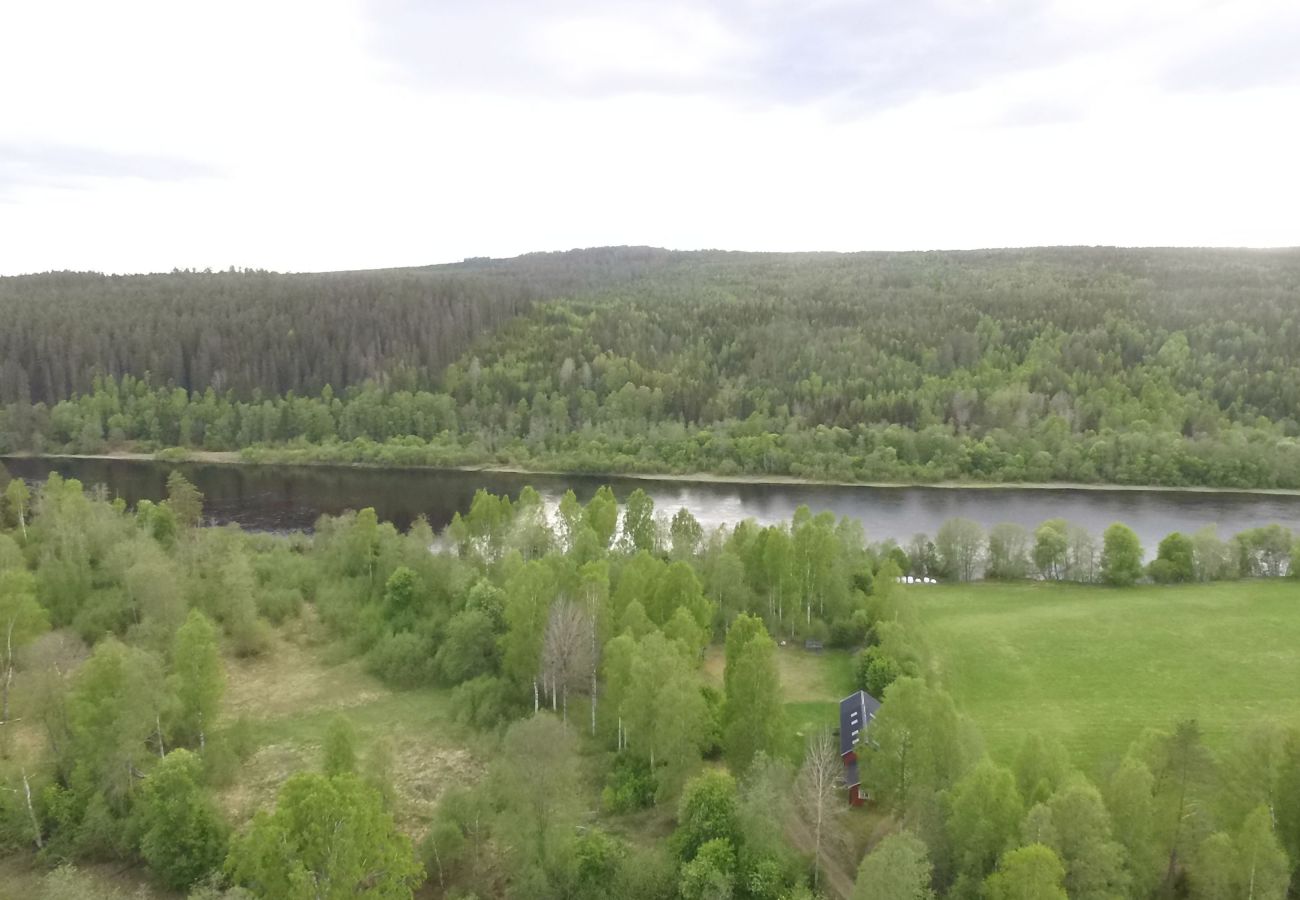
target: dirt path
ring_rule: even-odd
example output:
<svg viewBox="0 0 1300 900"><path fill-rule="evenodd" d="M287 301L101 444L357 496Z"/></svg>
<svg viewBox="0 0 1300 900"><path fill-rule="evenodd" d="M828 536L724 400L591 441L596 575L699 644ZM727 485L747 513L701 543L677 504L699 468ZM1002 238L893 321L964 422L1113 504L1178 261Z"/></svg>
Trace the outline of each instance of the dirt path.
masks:
<svg viewBox="0 0 1300 900"><path fill-rule="evenodd" d="M819 887L830 895L846 900L853 894L854 878L844 867L843 863L833 852L823 854L820 872L821 882ZM786 827L786 836L797 849L811 857L814 851L815 838L812 832L804 823L793 817Z"/></svg>

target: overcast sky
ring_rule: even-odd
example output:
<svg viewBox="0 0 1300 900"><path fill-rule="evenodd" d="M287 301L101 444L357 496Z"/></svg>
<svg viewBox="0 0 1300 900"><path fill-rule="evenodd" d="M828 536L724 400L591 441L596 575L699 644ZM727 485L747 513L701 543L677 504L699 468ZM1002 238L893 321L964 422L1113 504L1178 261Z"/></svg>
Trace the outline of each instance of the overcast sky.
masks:
<svg viewBox="0 0 1300 900"><path fill-rule="evenodd" d="M311 270L407 265L609 244L764 250L934 249L1055 244L1300 246L1300 4L1291 0L886 0L775 0L546 2L542 0L425 0L106 3L49 1L0 5L0 273L79 268L118 272L237 266Z"/></svg>

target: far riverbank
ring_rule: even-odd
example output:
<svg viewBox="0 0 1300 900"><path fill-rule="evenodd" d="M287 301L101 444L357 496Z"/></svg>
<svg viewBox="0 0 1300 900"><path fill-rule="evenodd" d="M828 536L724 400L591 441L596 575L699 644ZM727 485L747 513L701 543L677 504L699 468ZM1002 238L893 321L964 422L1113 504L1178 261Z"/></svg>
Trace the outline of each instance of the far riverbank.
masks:
<svg viewBox="0 0 1300 900"><path fill-rule="evenodd" d="M259 451L258 458L250 458L242 451L182 450L178 448L154 453L116 451L100 454L80 454L62 453L42 454L20 453L0 455L0 463L7 459L60 460L88 460L204 464L230 466L308 467L394 471L484 473L555 478L572 477L698 484L794 486L858 488L919 488L953 490L1027 490L1038 491L1159 492L1300 497L1300 489L1208 486L1140 485L1075 482L1006 482L942 481L932 482L842 481L785 475L727 474L704 472L685 473L613 472L553 469L504 464L418 465L365 462L341 462L337 460L300 458L294 450L282 457L274 451Z"/></svg>

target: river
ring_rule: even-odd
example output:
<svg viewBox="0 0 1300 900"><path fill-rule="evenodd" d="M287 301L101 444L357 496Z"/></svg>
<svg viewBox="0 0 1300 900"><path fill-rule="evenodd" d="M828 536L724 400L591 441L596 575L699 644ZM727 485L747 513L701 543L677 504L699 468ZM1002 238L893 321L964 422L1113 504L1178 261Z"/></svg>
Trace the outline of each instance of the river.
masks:
<svg viewBox="0 0 1300 900"><path fill-rule="evenodd" d="M735 483L460 471L360 468L339 466L276 466L194 463L169 464L150 460L5 458L2 462L13 475L36 481L54 471L90 486L103 485L110 496L124 498L128 504L164 498L166 476L177 467L205 494L205 512L214 524L234 523L253 530L309 529L319 516L373 505L380 517L404 529L421 514L438 530L457 512L466 512L477 488L513 495L530 483L552 504L570 487L584 503L601 484L609 483L621 501L638 486L650 493L659 512L668 516L684 505L706 527L752 518L764 524L787 520L800 505L862 520L870 541L892 538L904 543L919 531L933 535L946 518L965 517L987 526L1002 522L1015 522L1032 529L1047 518L1062 517L1098 535L1112 522L1123 521L1135 530L1149 554L1163 536L1174 530L1190 532L1206 525L1217 525L1225 538L1243 529L1276 522L1300 531L1300 496L1233 492L1003 487L991 488L889 487Z"/></svg>

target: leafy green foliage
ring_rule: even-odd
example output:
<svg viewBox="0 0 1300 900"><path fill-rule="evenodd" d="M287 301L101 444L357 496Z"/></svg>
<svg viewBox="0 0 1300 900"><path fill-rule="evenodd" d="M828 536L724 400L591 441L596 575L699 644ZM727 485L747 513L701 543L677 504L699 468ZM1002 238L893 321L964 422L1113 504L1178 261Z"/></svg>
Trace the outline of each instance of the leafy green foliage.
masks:
<svg viewBox="0 0 1300 900"><path fill-rule="evenodd" d="M143 788L138 815L142 835L140 841L141 854L150 868L165 884L174 889L188 888L221 865L226 855L227 828L202 785L202 763L196 756L182 749L172 751L152 771Z"/></svg>
<svg viewBox="0 0 1300 900"><path fill-rule="evenodd" d="M1194 563L1195 547L1192 539L1181 533L1175 532L1162 539L1158 547L1157 556L1149 568L1152 579L1161 583L1174 583L1191 581L1197 576Z"/></svg>
<svg viewBox="0 0 1300 900"><path fill-rule="evenodd" d="M948 834L958 878L977 885L992 871L1000 856L1015 844L1024 809L1011 772L995 764L985 757L953 787L947 821Z"/></svg>
<svg viewBox="0 0 1300 900"><path fill-rule="evenodd" d="M326 732L322 754L322 769L327 777L357 774L357 739L355 730L350 720L342 714L337 714L331 721Z"/></svg>
<svg viewBox="0 0 1300 900"><path fill-rule="evenodd" d="M924 842L911 832L903 831L886 837L863 858L858 870L852 900L931 900L934 896L930 886L932 868Z"/></svg>
<svg viewBox="0 0 1300 900"><path fill-rule="evenodd" d="M46 611L37 603L34 578L24 570L0 568L0 697L0 725L8 720L10 691L15 675L16 655L23 647L49 627Z"/></svg>
<svg viewBox="0 0 1300 900"><path fill-rule="evenodd" d="M12 322L0 339L0 449L54 446L90 452L125 443L228 449L262 444L301 458L434 464L504 461L577 471L655 471L781 474L840 480L977 480L1300 486L1296 396L1300 380L1293 255L1285 251L1058 249L844 256L681 253L622 247L438 269L326 275L178 274L113 280L67 273L0 280L0 294ZM95 377L125 362L133 369L117 382ZM589 522L603 547L614 534Z"/></svg>
<svg viewBox="0 0 1300 900"><path fill-rule="evenodd" d="M870 728L871 744L860 755L863 778L872 795L894 808L909 810L925 803L937 792L951 787L966 768L968 751L959 716L951 699L946 693L915 678L905 677L897 680L883 693L882 706Z"/></svg>
<svg viewBox="0 0 1300 900"><path fill-rule="evenodd" d="M734 847L738 834L737 787L735 779L724 772L710 771L701 774L690 781L683 792L678 808L678 827L672 839L674 849L680 858L690 860L709 842L717 840Z"/></svg>
<svg viewBox="0 0 1300 900"><path fill-rule="evenodd" d="M199 740L202 745L206 740L206 730L216 722L225 685L225 678L216 632L207 617L197 610L192 610L177 633L172 655L173 667L171 687L177 701L173 728L178 736Z"/></svg>
<svg viewBox="0 0 1300 900"><path fill-rule="evenodd" d="M1062 884L1064 869L1056 854L1049 848L1040 844L1032 844L1008 852L999 863L997 871L988 877L985 883L985 895L991 900L1067 900L1067 894Z"/></svg>
<svg viewBox="0 0 1300 900"><path fill-rule="evenodd" d="M744 774L757 753L774 754L779 750L784 734L780 681L776 660L776 646L758 617L742 615L734 619L727 635L724 683L726 693L723 709L723 739L727 760L733 772Z"/></svg>
<svg viewBox="0 0 1300 900"><path fill-rule="evenodd" d="M409 897L423 873L412 852L410 842L396 830L391 815L384 810L380 796L352 775L331 777L301 772L291 777L281 789L274 812L259 812L246 832L233 839L224 868L234 881L250 889L255 896L291 900L329 900L360 896L385 900Z"/></svg>
<svg viewBox="0 0 1300 900"><path fill-rule="evenodd" d="M1103 537L1103 548L1101 560L1102 577L1106 583L1116 586L1125 586L1133 584L1142 574L1142 549L1136 535L1130 527L1116 522L1107 528Z"/></svg>

